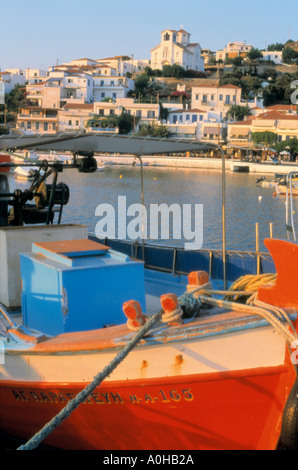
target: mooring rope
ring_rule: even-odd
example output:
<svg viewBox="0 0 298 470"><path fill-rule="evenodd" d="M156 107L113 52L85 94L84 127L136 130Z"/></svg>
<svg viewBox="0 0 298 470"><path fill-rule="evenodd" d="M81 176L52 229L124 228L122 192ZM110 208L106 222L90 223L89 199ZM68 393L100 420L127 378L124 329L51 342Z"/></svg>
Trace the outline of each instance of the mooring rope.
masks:
<svg viewBox="0 0 298 470"><path fill-rule="evenodd" d="M39 444L77 408L101 383L107 376L111 374L114 370L126 357L130 352L152 327L161 321L163 311L161 311L150 317L150 318L141 329L136 334L133 338L117 355L99 374L95 376L94 380L89 384L71 400L68 403L61 411L38 432L29 440L23 445L16 450L32 450L38 447Z"/></svg>

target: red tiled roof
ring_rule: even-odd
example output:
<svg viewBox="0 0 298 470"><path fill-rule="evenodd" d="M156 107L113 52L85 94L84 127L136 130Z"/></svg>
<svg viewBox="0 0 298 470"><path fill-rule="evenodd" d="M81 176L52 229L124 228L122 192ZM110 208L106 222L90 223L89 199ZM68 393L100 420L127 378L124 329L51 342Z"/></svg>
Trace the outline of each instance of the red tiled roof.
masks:
<svg viewBox="0 0 298 470"><path fill-rule="evenodd" d="M206 87L207 88L219 88L217 89L226 88L237 89L241 89L241 88L231 84L222 85L214 84L199 84L201 85L197 85L196 88Z"/></svg>
<svg viewBox="0 0 298 470"><path fill-rule="evenodd" d="M260 120L298 120L298 115L285 114L285 113L277 111L268 111L261 114L255 119Z"/></svg>

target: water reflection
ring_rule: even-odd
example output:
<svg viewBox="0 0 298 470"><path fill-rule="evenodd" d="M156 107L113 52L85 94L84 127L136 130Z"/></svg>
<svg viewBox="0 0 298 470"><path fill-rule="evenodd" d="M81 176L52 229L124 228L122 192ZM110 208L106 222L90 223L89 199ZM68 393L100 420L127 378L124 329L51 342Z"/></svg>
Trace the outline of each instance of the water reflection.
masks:
<svg viewBox="0 0 298 470"><path fill-rule="evenodd" d="M170 205L174 203L183 204L204 204L204 241L203 248L222 248L222 206L221 171L213 170L208 171L196 169L180 169L153 167L144 167L144 194L146 208L151 203L159 204L164 203ZM239 174L227 171L226 176L226 187L227 249L244 250L254 250L256 245L255 236L255 223L259 223L261 241L269 235L269 223L273 223L274 237L279 238L286 238L285 223L285 196L273 197L274 190L270 188L261 188L256 186L256 180L259 175L247 174ZM71 189L71 196L68 204L64 209L63 222L84 224L88 225L90 231L94 232L98 219L95 215L95 210L98 204L107 203L112 204L116 210L119 196L126 196L128 205L141 202L140 167L106 166L105 171L92 174L83 174L75 170L66 170L59 176L59 180L69 185ZM169 245L183 246L184 240L170 240L159 242ZM294 200L295 212L298 213L298 198Z"/></svg>

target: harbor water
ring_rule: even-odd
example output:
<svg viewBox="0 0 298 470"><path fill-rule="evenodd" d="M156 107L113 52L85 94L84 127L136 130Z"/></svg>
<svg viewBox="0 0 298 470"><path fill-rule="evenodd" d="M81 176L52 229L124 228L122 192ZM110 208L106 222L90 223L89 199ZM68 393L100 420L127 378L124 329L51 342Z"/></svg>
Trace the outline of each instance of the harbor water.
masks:
<svg viewBox="0 0 298 470"><path fill-rule="evenodd" d="M211 170L153 167L144 167L144 203L149 214L150 204L165 204L169 207L173 204L191 204L193 218L195 204L203 205L203 249L222 249L222 181L221 170ZM228 250L256 250L256 223L259 224L260 249L264 248L262 240L270 235L270 224L273 224L273 237L278 238L286 238L286 215L285 196L274 197L274 188L263 188L256 185L256 180L260 175L226 171L226 237ZM140 167L126 166L106 165L105 171L87 174L80 173L75 169L66 170L59 176L59 180L69 185L71 192L70 201L64 208L62 222L88 225L89 231L94 233L99 218L96 214L96 207L101 204L111 204L115 209L117 215L118 196L126 196L127 206L137 203L141 203L141 174ZM173 239L170 220L170 235L169 239L146 240L145 242L179 246L184 244L185 239ZM298 223L298 197L294 201L294 218ZM19 183L18 187L23 187L29 183ZM132 220L128 216L127 221Z"/></svg>

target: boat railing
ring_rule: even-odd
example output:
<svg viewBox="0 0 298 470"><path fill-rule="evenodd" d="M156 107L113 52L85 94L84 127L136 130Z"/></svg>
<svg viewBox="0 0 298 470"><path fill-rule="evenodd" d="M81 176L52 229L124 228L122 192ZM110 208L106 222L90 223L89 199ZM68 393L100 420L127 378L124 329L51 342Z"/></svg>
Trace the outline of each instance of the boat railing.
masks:
<svg viewBox="0 0 298 470"><path fill-rule="evenodd" d="M291 235L292 236L295 242L296 240L296 235L294 218L293 195L293 180L298 177L298 171L293 171L295 172L290 172L287 176L286 185L287 189L286 194L286 224L287 236L289 240Z"/></svg>
<svg viewBox="0 0 298 470"><path fill-rule="evenodd" d="M89 232L88 236L95 241L107 245L116 250L125 250L125 253L132 258L144 261L145 268L170 274L175 275L187 276L194 267L199 264L203 270L208 272L210 279L216 277L221 277L222 271L221 266L225 257L228 277L232 280L230 276L235 274L235 278L248 273L254 270L256 274L260 274L273 271L274 267L270 253L256 249L251 251L243 250L223 250L219 248L203 248L197 251L190 252L191 256L181 247L146 242L145 246L142 240L126 240L110 239L106 236L99 240L94 233ZM235 268L231 265L236 264Z"/></svg>

